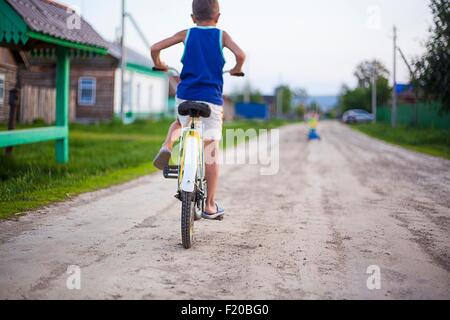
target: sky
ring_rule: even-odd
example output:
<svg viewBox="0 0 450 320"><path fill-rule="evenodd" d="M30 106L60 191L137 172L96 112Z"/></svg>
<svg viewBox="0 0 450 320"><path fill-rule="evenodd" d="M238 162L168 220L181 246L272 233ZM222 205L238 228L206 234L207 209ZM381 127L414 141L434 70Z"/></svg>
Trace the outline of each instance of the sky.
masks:
<svg viewBox="0 0 450 320"><path fill-rule="evenodd" d="M353 73L356 65L363 60L376 58L380 60L392 71L393 51L392 29L394 24L398 27L398 43L409 60L425 51L423 45L429 34L428 30L432 21L428 0L244 0L221 0L221 16L218 27L228 32L247 54L248 60L244 70L247 76L245 79L227 77L225 87L226 94L241 88L248 82L253 88L270 95L278 84L287 84L293 88L305 88L310 95L337 95L343 84L355 87L356 83ZM177 32L194 26L190 17L192 0L126 0L127 11L135 18L150 43L154 43ZM59 0L81 11L84 18L93 25L102 36L109 40L115 39L120 25L121 0ZM164 51L161 58L169 65L181 69L180 59L183 51L183 44ZM126 45L144 54L148 54L148 49L128 22ZM398 82L407 82L409 78L408 69L398 56ZM227 68L233 67L234 58L232 54L226 50Z"/></svg>

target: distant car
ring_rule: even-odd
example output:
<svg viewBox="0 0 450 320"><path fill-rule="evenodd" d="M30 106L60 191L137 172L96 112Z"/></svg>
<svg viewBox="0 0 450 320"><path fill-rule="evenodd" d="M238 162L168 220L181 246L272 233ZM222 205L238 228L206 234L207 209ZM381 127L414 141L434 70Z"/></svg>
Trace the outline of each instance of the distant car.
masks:
<svg viewBox="0 0 450 320"><path fill-rule="evenodd" d="M342 117L342 121L347 124L352 123L366 123L374 121L374 115L369 113L365 110L359 109L352 109L354 110L349 110L344 113Z"/></svg>

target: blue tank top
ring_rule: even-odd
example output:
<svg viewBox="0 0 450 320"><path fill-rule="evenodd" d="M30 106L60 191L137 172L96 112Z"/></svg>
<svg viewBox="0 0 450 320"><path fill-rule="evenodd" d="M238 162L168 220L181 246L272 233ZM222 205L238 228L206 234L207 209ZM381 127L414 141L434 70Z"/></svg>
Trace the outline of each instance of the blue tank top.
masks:
<svg viewBox="0 0 450 320"><path fill-rule="evenodd" d="M196 27L187 31L184 54L182 58L183 68L180 77L181 81L177 89L177 97L184 100L201 101L208 102L217 105L223 106L223 70L225 63L223 52L222 39L222 31L214 27Z"/></svg>

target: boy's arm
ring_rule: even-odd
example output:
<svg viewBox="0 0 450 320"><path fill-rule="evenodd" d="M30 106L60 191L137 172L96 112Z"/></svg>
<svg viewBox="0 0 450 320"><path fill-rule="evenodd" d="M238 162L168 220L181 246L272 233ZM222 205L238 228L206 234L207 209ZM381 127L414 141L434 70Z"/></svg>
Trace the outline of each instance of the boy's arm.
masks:
<svg viewBox="0 0 450 320"><path fill-rule="evenodd" d="M236 44L228 33L224 32L223 33L223 46L229 49L235 55L236 59L236 65L230 72L231 75L242 73L242 68L246 58L244 51Z"/></svg>
<svg viewBox="0 0 450 320"><path fill-rule="evenodd" d="M182 30L184 31L179 32L173 36L159 42L155 44L151 47L151 56L153 60L155 67L155 68L160 69L166 71L168 71L168 67L165 63L161 61L160 54L161 51L179 43L181 43L185 40L186 36L187 30Z"/></svg>

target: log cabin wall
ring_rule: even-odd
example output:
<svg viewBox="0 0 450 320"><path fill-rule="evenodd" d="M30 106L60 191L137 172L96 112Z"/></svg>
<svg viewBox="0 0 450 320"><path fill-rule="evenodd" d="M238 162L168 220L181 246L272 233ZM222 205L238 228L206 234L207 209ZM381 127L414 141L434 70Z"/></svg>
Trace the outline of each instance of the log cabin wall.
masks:
<svg viewBox="0 0 450 320"><path fill-rule="evenodd" d="M10 51L6 48L0 48L0 74L4 80L3 91L4 89L4 95L2 101L0 101L0 122L7 122L9 115L9 107L8 103L9 97L9 90L13 89L16 85L17 79L17 65L15 60L13 56Z"/></svg>
<svg viewBox="0 0 450 320"><path fill-rule="evenodd" d="M74 58L71 62L70 79L70 107L69 112L70 122L78 121L85 121L94 122L108 120L112 119L114 112L114 76L118 61L109 56L105 57ZM46 124L51 124L55 122L56 80L56 69L54 63L47 58L34 58L30 60L32 66L28 69L21 69L19 72L19 77L22 89L21 94L20 121L23 123L31 123L36 120L43 120ZM79 91L79 81L81 77L95 78L96 82L95 103L92 105L84 105L80 103L78 95Z"/></svg>
<svg viewBox="0 0 450 320"><path fill-rule="evenodd" d="M114 107L115 71L119 62L110 56L98 56L87 59L75 59L72 61L71 78L71 87L75 88L76 94L75 105L76 103L76 119L80 121L87 121L92 122L108 120L112 119L114 115ZM80 100L79 93L80 95L80 77L94 78L96 83L95 98L95 103L91 105L83 104Z"/></svg>
<svg viewBox="0 0 450 320"><path fill-rule="evenodd" d="M21 90L21 104L20 123L32 123L37 120L41 120L48 124L53 124L56 120L56 91L54 88L29 85L24 85ZM70 101L69 118L71 122L75 121L75 107L76 92L72 89L70 92Z"/></svg>
<svg viewBox="0 0 450 320"><path fill-rule="evenodd" d="M20 114L19 119L21 123L31 123L37 120L43 121L47 124L53 124L56 119L56 74L55 67L51 65L47 66L32 66L29 70L23 69L19 70L21 87L21 97ZM71 122L75 121L75 104L76 90L71 87L70 94L69 119Z"/></svg>

